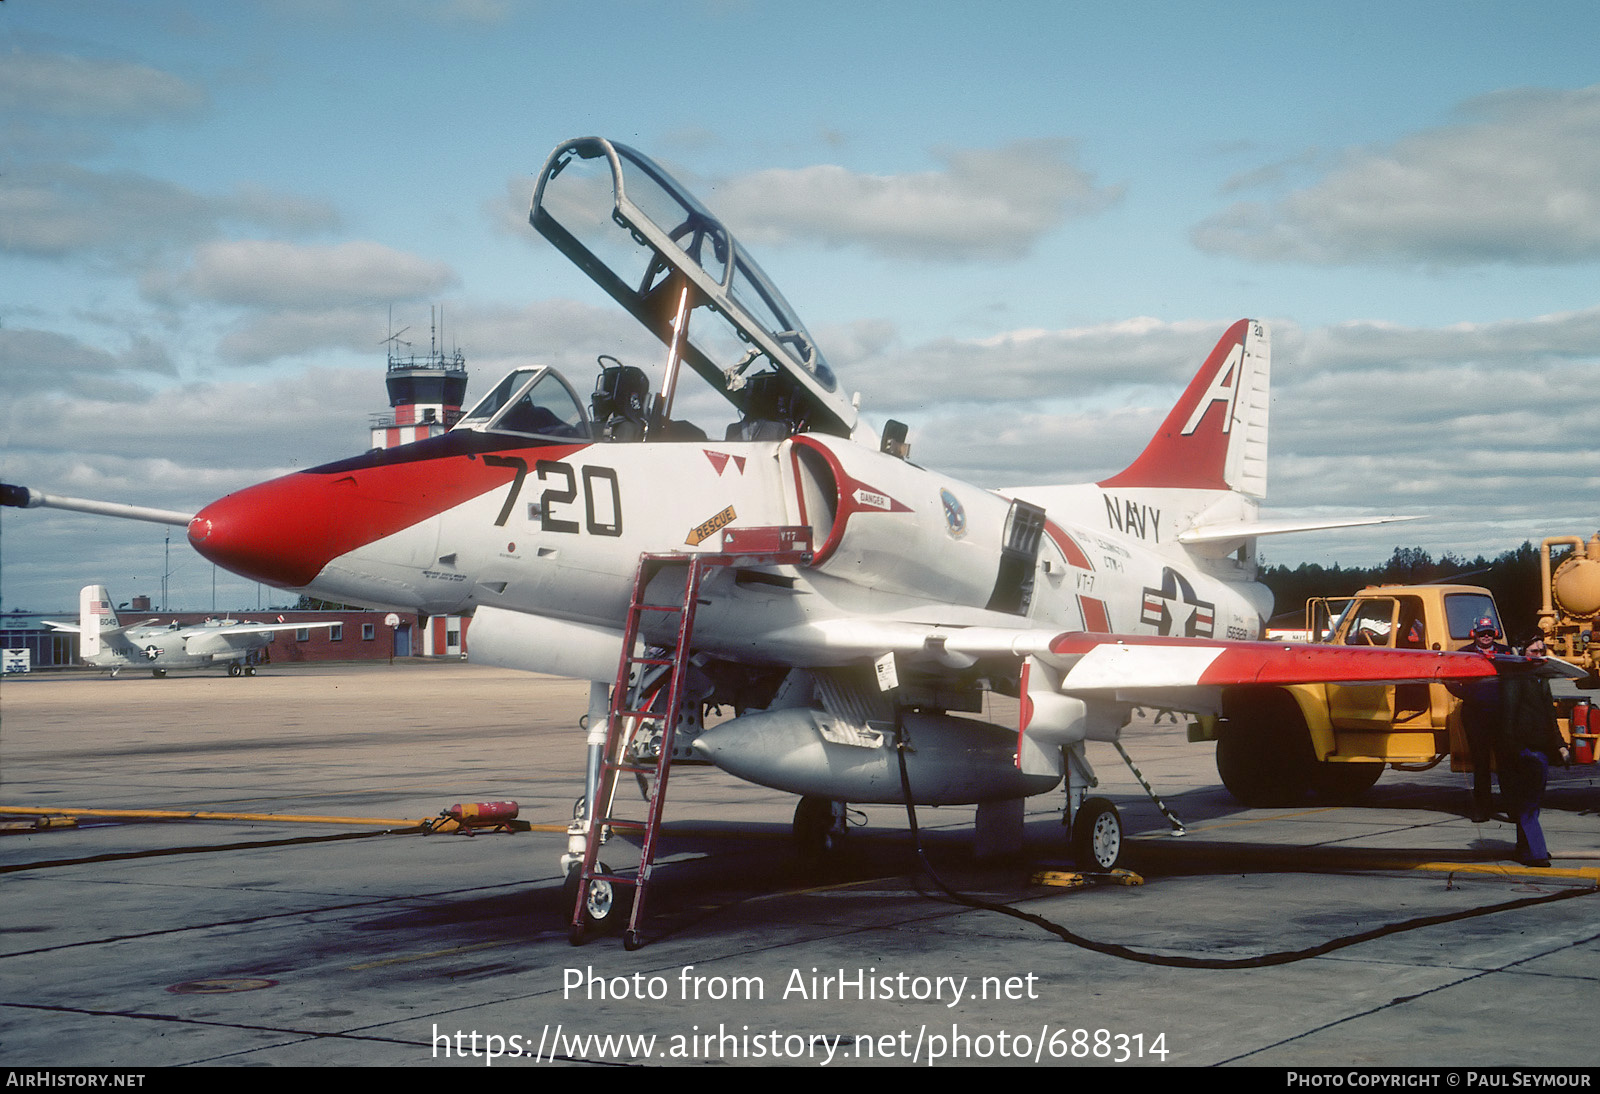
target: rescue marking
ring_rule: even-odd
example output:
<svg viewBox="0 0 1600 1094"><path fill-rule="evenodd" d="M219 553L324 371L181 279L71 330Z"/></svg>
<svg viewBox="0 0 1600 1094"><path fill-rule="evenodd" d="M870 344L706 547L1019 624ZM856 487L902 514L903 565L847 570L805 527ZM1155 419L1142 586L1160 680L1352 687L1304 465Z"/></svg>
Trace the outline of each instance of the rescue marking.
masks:
<svg viewBox="0 0 1600 1094"><path fill-rule="evenodd" d="M707 520L691 529L685 541L687 545L696 546L728 525L736 519L735 508L731 505Z"/></svg>

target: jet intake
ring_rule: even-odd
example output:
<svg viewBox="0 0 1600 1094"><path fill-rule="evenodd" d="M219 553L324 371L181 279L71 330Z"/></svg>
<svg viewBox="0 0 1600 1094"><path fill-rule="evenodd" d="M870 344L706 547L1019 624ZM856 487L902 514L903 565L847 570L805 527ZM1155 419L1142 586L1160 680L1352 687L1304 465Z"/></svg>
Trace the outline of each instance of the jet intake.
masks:
<svg viewBox="0 0 1600 1094"><path fill-rule="evenodd" d="M795 522L811 528L815 552L812 566L820 572L885 592L922 597L935 588L948 603L1025 614L1044 516L1035 506L1019 531L1012 501L852 443L812 434L790 441L788 471L793 483Z"/></svg>
<svg viewBox="0 0 1600 1094"><path fill-rule="evenodd" d="M864 728L845 724L824 711L807 708L788 708L745 715L702 732L694 742L694 752L736 777L795 794L863 804L904 802L892 728L875 724ZM907 712L900 720L911 747L906 756L908 777L916 805L970 804L1020 798L1048 791L1060 781L1060 775L1024 775L1015 767L1015 733L993 724L941 714Z"/></svg>

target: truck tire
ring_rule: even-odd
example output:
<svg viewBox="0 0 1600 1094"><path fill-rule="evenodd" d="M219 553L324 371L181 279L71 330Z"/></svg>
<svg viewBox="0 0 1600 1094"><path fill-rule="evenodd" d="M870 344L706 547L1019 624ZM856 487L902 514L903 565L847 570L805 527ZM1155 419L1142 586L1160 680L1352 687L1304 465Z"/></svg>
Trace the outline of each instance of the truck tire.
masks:
<svg viewBox="0 0 1600 1094"><path fill-rule="evenodd" d="M1313 785L1318 796L1334 802L1346 802L1359 799L1377 782L1384 769L1384 763L1320 763L1313 772Z"/></svg>
<svg viewBox="0 0 1600 1094"><path fill-rule="evenodd" d="M1298 804L1306 797L1312 785L1316 766L1307 726L1291 694L1277 689L1241 689L1224 694L1224 719L1219 727L1216 756L1217 770L1226 790L1242 804L1254 807L1280 807Z"/></svg>

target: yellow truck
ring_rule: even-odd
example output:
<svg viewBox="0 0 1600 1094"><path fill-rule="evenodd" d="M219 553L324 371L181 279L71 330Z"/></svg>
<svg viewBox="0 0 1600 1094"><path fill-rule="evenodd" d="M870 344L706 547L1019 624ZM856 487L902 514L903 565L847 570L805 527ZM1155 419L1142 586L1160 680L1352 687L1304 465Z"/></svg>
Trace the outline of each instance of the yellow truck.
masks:
<svg viewBox="0 0 1600 1094"><path fill-rule="evenodd" d="M1215 728L1217 767L1224 786L1244 805L1293 805L1312 793L1335 800L1353 798L1371 788L1387 766L1422 771L1450 756L1453 771L1469 771L1471 763L1458 711L1460 703L1442 684L1349 685L1329 683L1229 690L1224 696L1223 715ZM1492 595L1484 588L1462 585L1372 586L1347 599L1314 599L1307 606L1307 641L1405 649L1458 650L1470 643L1473 624L1483 617L1501 620ZM1559 704L1563 733L1571 740L1572 700Z"/></svg>

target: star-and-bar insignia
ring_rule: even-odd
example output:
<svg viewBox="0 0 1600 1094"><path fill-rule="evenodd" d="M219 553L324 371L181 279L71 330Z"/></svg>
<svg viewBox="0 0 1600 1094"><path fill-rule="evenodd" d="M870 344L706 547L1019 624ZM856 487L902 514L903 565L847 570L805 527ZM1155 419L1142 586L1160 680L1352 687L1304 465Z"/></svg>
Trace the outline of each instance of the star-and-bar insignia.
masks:
<svg viewBox="0 0 1600 1094"><path fill-rule="evenodd" d="M1170 568L1163 568L1161 588L1144 587L1140 623L1154 628L1159 635L1174 634L1175 606L1182 615L1181 633L1186 637L1212 637L1215 629L1215 608L1213 603L1199 601L1190 583L1180 574Z"/></svg>

